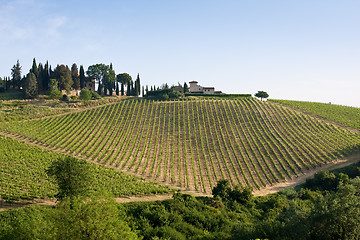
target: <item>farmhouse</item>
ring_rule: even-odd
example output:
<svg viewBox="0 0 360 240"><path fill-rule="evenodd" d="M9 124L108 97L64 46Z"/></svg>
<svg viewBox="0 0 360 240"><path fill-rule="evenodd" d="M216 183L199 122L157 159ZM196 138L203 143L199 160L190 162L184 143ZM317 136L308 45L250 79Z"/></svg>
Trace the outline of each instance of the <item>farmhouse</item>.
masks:
<svg viewBox="0 0 360 240"><path fill-rule="evenodd" d="M195 93L210 94L216 94L223 93L220 91L215 91L215 88L213 87L205 87L198 85L198 82L196 81L192 81L188 83L190 84L189 92L191 93Z"/></svg>

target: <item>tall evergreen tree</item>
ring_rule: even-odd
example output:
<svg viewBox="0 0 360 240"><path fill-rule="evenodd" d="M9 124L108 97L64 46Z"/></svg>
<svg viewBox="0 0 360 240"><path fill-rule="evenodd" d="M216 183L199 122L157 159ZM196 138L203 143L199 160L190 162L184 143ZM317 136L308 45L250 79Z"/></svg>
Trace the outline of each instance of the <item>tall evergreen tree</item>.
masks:
<svg viewBox="0 0 360 240"><path fill-rule="evenodd" d="M80 89L80 81L78 68L76 64L74 63L71 68L71 74L73 82L72 88L73 87L75 89Z"/></svg>
<svg viewBox="0 0 360 240"><path fill-rule="evenodd" d="M140 94L140 88L141 90L140 82L140 78L138 73L137 76L135 83L136 95L139 96Z"/></svg>
<svg viewBox="0 0 360 240"><path fill-rule="evenodd" d="M42 87L44 91L45 89L45 91L49 89L50 77L50 72L49 65L48 61L47 61L41 74L42 76Z"/></svg>
<svg viewBox="0 0 360 240"><path fill-rule="evenodd" d="M85 72L83 66L84 65L80 65L80 70L79 77L80 83L80 87L82 90L85 86L85 79L86 81Z"/></svg>
<svg viewBox="0 0 360 240"><path fill-rule="evenodd" d="M70 89L73 83L71 75L71 72L68 66L60 65L58 65L55 70L56 81L57 79L59 86L60 89L66 89L66 90Z"/></svg>
<svg viewBox="0 0 360 240"><path fill-rule="evenodd" d="M186 82L184 82L183 90L184 88L184 93L189 92L189 88Z"/></svg>
<svg viewBox="0 0 360 240"><path fill-rule="evenodd" d="M36 59L34 57L33 62L33 64L31 69L30 72L34 73L35 77L37 78L39 74L38 67L36 63Z"/></svg>
<svg viewBox="0 0 360 240"><path fill-rule="evenodd" d="M38 68L38 75L37 79L38 87L38 91L39 93L43 92L43 74L44 68L42 64L43 63L39 63Z"/></svg>
<svg viewBox="0 0 360 240"><path fill-rule="evenodd" d="M38 88L37 90L38 85L36 77L34 73L30 72L27 76L25 81L24 92L24 97L30 99L35 98L38 94Z"/></svg>
<svg viewBox="0 0 360 240"><path fill-rule="evenodd" d="M22 84L21 83L21 70L22 66L21 68L20 64L18 59L16 65L15 64L11 70L13 72L11 73L12 77L12 79L14 87L19 88L20 88Z"/></svg>

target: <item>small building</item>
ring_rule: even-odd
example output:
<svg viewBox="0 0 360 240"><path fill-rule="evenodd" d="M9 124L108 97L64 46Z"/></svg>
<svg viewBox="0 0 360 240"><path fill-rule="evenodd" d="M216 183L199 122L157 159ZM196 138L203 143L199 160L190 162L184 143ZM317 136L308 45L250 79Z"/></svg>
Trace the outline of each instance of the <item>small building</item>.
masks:
<svg viewBox="0 0 360 240"><path fill-rule="evenodd" d="M171 88L173 89L171 90L178 92L182 94L183 92L184 94L184 88L181 86L175 86Z"/></svg>
<svg viewBox="0 0 360 240"><path fill-rule="evenodd" d="M196 81L192 81L188 83L190 84L189 92L192 93L203 93L203 87L197 84L199 83Z"/></svg>
<svg viewBox="0 0 360 240"><path fill-rule="evenodd" d="M192 81L188 83L191 85L190 86L189 91L190 93L194 93L209 94L214 94L220 92L221 94L221 91L215 91L215 88L213 87L204 87L200 85L199 85L197 81Z"/></svg>

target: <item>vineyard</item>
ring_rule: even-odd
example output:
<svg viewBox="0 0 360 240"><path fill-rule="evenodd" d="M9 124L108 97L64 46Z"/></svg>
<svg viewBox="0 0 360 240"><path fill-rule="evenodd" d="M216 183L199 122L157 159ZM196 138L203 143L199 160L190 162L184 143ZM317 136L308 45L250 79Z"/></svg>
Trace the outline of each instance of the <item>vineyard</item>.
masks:
<svg viewBox="0 0 360 240"><path fill-rule="evenodd" d="M321 117L341 123L346 126L356 128L360 131L360 108L330 104L321 103L313 102L298 101L284 100L270 100L276 102L301 110L305 111L308 113L314 114Z"/></svg>
<svg viewBox="0 0 360 240"><path fill-rule="evenodd" d="M55 182L47 176L46 171L53 161L60 158L64 158L63 154L56 153L36 147L8 138L0 136L0 199L4 199L8 201L23 199L29 199L50 197L54 197L57 192ZM92 189L98 191L104 189L115 196L123 196L147 194L162 193L168 192L169 188L162 186L150 182L146 182L137 177L122 173L113 169L91 163L91 168L97 180Z"/></svg>
<svg viewBox="0 0 360 240"><path fill-rule="evenodd" d="M186 189L209 193L219 179L228 179L232 185L249 186L258 189L301 175L312 169L340 158L360 149L360 134L333 125L326 122L270 102L265 103L249 98L232 100L185 100L170 102L161 102L132 99L75 113L41 119L4 124L2 130L28 139L38 144L63 151L105 165L159 182L163 182Z"/></svg>

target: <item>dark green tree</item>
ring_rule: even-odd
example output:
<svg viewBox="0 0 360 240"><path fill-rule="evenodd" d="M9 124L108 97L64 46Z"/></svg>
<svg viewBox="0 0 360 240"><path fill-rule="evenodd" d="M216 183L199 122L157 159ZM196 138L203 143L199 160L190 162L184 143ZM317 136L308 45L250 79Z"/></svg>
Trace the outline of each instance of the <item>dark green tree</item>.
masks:
<svg viewBox="0 0 360 240"><path fill-rule="evenodd" d="M139 96L141 92L140 91L141 87L140 82L140 78L138 73L137 76L135 83L135 86L136 96Z"/></svg>
<svg viewBox="0 0 360 240"><path fill-rule="evenodd" d="M36 78L37 78L39 74L38 67L36 63L36 59L34 57L32 67L30 71L31 72L35 74Z"/></svg>
<svg viewBox="0 0 360 240"><path fill-rule="evenodd" d="M43 63L39 63L38 68L38 75L37 79L38 85L38 92L41 93L43 92L43 76L42 74L44 70L44 68L42 64Z"/></svg>
<svg viewBox="0 0 360 240"><path fill-rule="evenodd" d="M64 89L69 90L71 87L73 83L70 70L67 66L63 65L58 65L55 70L56 81L57 79L59 86L60 89Z"/></svg>
<svg viewBox="0 0 360 240"><path fill-rule="evenodd" d="M42 81L44 91L49 89L50 79L50 70L48 60L44 66L43 73L42 71L42 75L43 83Z"/></svg>
<svg viewBox="0 0 360 240"><path fill-rule="evenodd" d="M267 92L263 91L258 91L255 95L255 97L257 97L261 99L262 102L263 98L268 98L269 96Z"/></svg>
<svg viewBox="0 0 360 240"><path fill-rule="evenodd" d="M21 68L20 64L18 59L17 62L13 67L11 70L12 80L14 87L19 88L20 88L22 84L21 83L21 78L22 80L21 73L22 69L21 71L22 66Z"/></svg>
<svg viewBox="0 0 360 240"><path fill-rule="evenodd" d="M72 157L66 157L63 159L59 159L53 162L47 171L48 175L55 178L55 180L58 186L58 191L57 198L61 200L66 197L72 198L78 196L87 196L91 193L89 189L94 180L94 175L90 169L89 163L84 160L80 160Z"/></svg>
<svg viewBox="0 0 360 240"><path fill-rule="evenodd" d="M32 99L38 96L38 86L36 76L31 71L27 76L25 81L24 92L24 97L30 99Z"/></svg>
<svg viewBox="0 0 360 240"><path fill-rule="evenodd" d="M103 90L106 89L108 89L110 84L108 83L111 81L110 72L110 68L108 65L102 64L97 64L89 66L87 72L86 72L90 79L96 79L94 80L98 82L98 92L101 96ZM106 93L105 91L104 94Z"/></svg>
<svg viewBox="0 0 360 240"><path fill-rule="evenodd" d="M86 78L85 76L85 72L83 66L84 65L80 65L79 76L80 84L80 88L83 89L85 85Z"/></svg>
<svg viewBox="0 0 360 240"><path fill-rule="evenodd" d="M120 84L121 82L121 90L122 88L121 93L123 97L124 94L124 85L127 85L127 96L130 92L130 83L132 80L131 76L127 73L121 73L123 74L118 74L117 76L117 80Z"/></svg>
<svg viewBox="0 0 360 240"><path fill-rule="evenodd" d="M189 88L186 82L184 82L183 89L184 89L184 93L189 92Z"/></svg>
<svg viewBox="0 0 360 240"><path fill-rule="evenodd" d="M80 81L78 68L76 64L74 62L71 68L71 75L73 83L72 85L73 89L77 89L76 90L80 89Z"/></svg>

